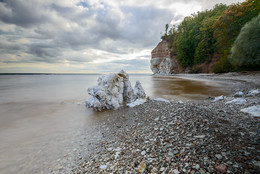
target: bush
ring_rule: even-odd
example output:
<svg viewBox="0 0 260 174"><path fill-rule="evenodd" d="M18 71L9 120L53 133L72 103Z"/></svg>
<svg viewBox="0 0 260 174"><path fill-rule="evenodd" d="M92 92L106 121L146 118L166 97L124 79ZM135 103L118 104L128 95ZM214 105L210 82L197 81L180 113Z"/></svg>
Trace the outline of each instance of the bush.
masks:
<svg viewBox="0 0 260 174"><path fill-rule="evenodd" d="M258 16L254 18L249 22L242 28L240 33L236 39L231 50L231 55L229 59L232 64L233 65L238 67L243 70L260 70L260 15L258 15Z"/></svg>
<svg viewBox="0 0 260 174"><path fill-rule="evenodd" d="M215 64L212 70L213 72L218 73L224 73L232 71L236 70L235 69L231 64L228 59L227 56L222 56Z"/></svg>

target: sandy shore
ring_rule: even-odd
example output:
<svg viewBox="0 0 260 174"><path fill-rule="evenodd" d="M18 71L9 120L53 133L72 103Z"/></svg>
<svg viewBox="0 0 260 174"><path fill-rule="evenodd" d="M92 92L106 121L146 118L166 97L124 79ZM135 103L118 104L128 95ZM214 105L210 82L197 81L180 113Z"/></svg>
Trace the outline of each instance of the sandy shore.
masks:
<svg viewBox="0 0 260 174"><path fill-rule="evenodd" d="M240 96L246 101L243 104L225 103L237 99L231 95L224 97L223 100L215 101L210 97L202 101L183 102L173 101L168 102L149 100L145 104L130 108L122 107L116 111L108 112L106 118L95 127L96 131L102 136L89 144L90 153L83 158L78 160L78 166L74 167L72 173L181 173L260 173L260 129L260 121L259 117L255 117L239 110L252 106L260 105L260 100L259 95L247 96L248 91L252 89L260 88L260 72L253 73L231 73L219 75L214 74L176 75L176 77L185 78L213 80L227 82L230 86L233 92L242 91L244 95ZM61 169L59 173L65 173Z"/></svg>

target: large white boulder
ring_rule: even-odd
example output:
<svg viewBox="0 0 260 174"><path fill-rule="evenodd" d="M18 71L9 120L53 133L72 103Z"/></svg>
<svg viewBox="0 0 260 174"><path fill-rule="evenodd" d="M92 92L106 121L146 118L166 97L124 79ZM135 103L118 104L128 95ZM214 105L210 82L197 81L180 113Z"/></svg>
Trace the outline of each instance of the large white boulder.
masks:
<svg viewBox="0 0 260 174"><path fill-rule="evenodd" d="M123 101L126 101L127 103L131 103L139 99L145 99L146 95L144 90L141 85L142 84L138 81L137 81L134 89L133 89L129 80L129 75L123 70L118 73L108 75L104 75L98 78L98 85L92 88L88 88L88 94L92 96L90 98L86 100L86 107L91 108L92 108L99 111L105 109L116 109L123 105Z"/></svg>

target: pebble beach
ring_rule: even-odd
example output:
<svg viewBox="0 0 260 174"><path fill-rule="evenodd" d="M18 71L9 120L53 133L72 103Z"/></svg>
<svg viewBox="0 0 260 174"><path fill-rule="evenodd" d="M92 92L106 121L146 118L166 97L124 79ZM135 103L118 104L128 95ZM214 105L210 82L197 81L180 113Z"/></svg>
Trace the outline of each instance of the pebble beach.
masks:
<svg viewBox="0 0 260 174"><path fill-rule="evenodd" d="M172 173L176 174L181 173L195 173L199 174L212 173L260 173L260 129L260 117L241 111L245 108L253 106L259 106L260 102L259 94L248 95L252 89L258 87L258 75L245 75L244 82L241 75L233 79L239 79L239 82L234 80L234 95L213 98L209 97L201 101L188 101L184 102L180 101L157 100L151 99L141 105L132 108L122 107L116 111L108 114L113 114L113 117L109 117L96 128L102 136L98 141L93 144L95 148L83 159L79 160L79 164L71 170L74 173ZM235 76L232 74L228 76L224 75L219 78L216 75L214 80L231 80L225 77Z"/></svg>

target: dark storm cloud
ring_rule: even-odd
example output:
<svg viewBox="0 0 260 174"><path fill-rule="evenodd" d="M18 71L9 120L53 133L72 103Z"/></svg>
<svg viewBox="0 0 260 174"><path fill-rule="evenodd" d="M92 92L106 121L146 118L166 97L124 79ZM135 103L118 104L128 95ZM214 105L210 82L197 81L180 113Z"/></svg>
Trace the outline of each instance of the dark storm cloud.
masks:
<svg viewBox="0 0 260 174"><path fill-rule="evenodd" d="M29 48L28 53L34 55L35 57L35 61L45 62L52 63L56 62L58 60L53 58L61 56L59 48L51 46L52 45L44 44L33 44L29 46ZM43 58L45 59L42 59Z"/></svg>
<svg viewBox="0 0 260 174"><path fill-rule="evenodd" d="M42 12L42 7L35 1L31 0L31 1L11 0L3 0L0 4L0 19L4 22L11 24L13 24L24 27L31 27L31 26L39 24L43 22L47 22L48 21L48 17L43 13Z"/></svg>

